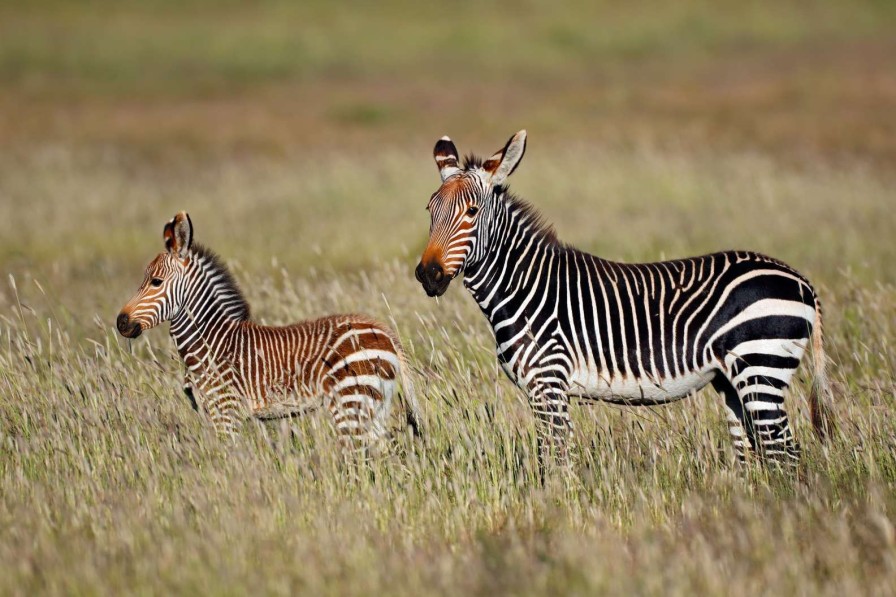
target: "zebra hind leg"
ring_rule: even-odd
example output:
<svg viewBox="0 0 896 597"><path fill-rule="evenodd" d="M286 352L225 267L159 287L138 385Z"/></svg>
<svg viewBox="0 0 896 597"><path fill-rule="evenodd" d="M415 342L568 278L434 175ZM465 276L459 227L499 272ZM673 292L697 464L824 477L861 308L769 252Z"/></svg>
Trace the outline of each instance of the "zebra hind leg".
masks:
<svg viewBox="0 0 896 597"><path fill-rule="evenodd" d="M761 409L750 412L759 455L766 463L776 463L783 466L796 466L800 459L800 448L794 437L788 421L788 416L782 407L776 409L768 410ZM747 408L756 404L763 404L761 395L756 400L747 403Z"/></svg>
<svg viewBox="0 0 896 597"><path fill-rule="evenodd" d="M744 415L744 407L736 390L724 375L719 374L711 381L714 389L725 398L728 429L738 462L742 463L746 462L747 454L752 449L751 438L754 434L752 428L752 420L746 419Z"/></svg>
<svg viewBox="0 0 896 597"><path fill-rule="evenodd" d="M376 407L374 397L364 393L362 389L372 389L361 386L353 386L340 395L331 397L329 410L333 418L333 422L339 442L347 456L353 459L365 460L378 451L381 438L383 434L375 419Z"/></svg>
<svg viewBox="0 0 896 597"><path fill-rule="evenodd" d="M729 382L736 390L739 401L743 406L743 413L747 434L758 457L765 463L783 466L795 466L799 463L800 449L793 435L784 406L784 394L793 371L775 371L773 375L767 367L756 367L744 363L739 367L739 371Z"/></svg>

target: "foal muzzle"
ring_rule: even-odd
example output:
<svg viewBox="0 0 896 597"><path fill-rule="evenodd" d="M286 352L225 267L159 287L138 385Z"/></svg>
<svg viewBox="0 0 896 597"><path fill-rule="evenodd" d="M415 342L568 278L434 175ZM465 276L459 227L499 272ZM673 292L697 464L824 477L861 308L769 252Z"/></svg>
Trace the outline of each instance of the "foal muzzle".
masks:
<svg viewBox="0 0 896 597"><path fill-rule="evenodd" d="M125 313L120 313L117 318L116 323L116 327L121 335L128 338L136 338L141 334L142 329L139 323L130 319L130 317Z"/></svg>

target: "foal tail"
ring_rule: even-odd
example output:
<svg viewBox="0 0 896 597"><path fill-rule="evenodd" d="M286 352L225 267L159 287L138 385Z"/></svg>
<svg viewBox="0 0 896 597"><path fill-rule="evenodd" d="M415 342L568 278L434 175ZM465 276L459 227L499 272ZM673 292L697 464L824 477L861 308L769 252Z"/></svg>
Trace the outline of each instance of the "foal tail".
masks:
<svg viewBox="0 0 896 597"><path fill-rule="evenodd" d="M815 375L809 397L810 416L814 430L819 439L824 440L833 435L836 430L836 424L831 407L833 395L826 371L827 360L823 344L823 336L822 313L820 303L816 297L815 306L816 317L811 336L814 370Z"/></svg>
<svg viewBox="0 0 896 597"><path fill-rule="evenodd" d="M399 372L402 384L402 397L404 405L407 426L411 427L413 433L415 437L423 437L419 403L416 401L416 395L415 386L410 372L411 368L404 350L396 333L391 333L392 339L399 362Z"/></svg>

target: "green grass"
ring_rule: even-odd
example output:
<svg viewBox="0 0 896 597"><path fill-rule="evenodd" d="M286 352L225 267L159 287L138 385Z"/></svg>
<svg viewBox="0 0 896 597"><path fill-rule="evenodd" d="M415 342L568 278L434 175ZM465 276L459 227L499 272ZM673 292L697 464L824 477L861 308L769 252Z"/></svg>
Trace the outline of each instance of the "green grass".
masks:
<svg viewBox="0 0 896 597"><path fill-rule="evenodd" d="M709 59L714 53L888 36L896 20L896 10L887 2L834 3L717 3L698 0L677 3L651 2L622 5L610 2L573 2L560 7L544 1L464 3L449 5L392 1L370 5L359 3L341 6L326 2L213 3L199 2L94 2L84 6L67 2L3 3L0 8L0 81L42 89L52 81L56 93L69 87L115 93L190 92L289 79L309 82L321 78L377 77L398 72L432 81L466 79L470 77L543 80L590 74L632 59L675 58L679 64Z"/></svg>
<svg viewBox="0 0 896 597"><path fill-rule="evenodd" d="M541 207L567 240L611 258L648 260L734 246L763 250L789 261L816 282L823 300L841 433L824 447L813 439L804 409L810 371L804 371L788 399L806 453L798 478L733 467L720 400L710 391L665 408L575 407L575 468L538 484L531 416L521 394L499 373L485 320L459 286L438 301L427 299L410 273L428 232L425 202L438 180L430 157L399 151L155 164L122 154L75 152L59 147L0 159L0 260L9 276L0 291L0 594L181 591L353 594L631 593L890 592L896 588L894 405L896 269L892 242L894 191L886 176L866 168L789 168L757 155L704 155L541 146L534 140L512 188ZM363 311L394 323L410 353L429 429L425 446L399 435L392 450L358 477L342 464L331 429L321 416L263 427L251 423L233 443L221 442L190 408L179 387L182 369L164 328L129 343L114 332L114 316L140 282L144 265L162 248L161 227L179 209L190 210L198 240L217 250L234 269L259 319L276 324L338 311Z"/></svg>

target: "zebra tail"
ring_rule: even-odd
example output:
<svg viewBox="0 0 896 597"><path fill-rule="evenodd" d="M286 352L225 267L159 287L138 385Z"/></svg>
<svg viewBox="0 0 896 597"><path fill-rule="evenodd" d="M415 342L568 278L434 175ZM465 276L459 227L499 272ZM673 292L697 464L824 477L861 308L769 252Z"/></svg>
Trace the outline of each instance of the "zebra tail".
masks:
<svg viewBox="0 0 896 597"><path fill-rule="evenodd" d="M831 407L833 395L826 371L827 360L823 344L823 335L822 314L820 302L816 299L816 317L811 336L814 365L814 378L809 397L810 417L816 434L822 441L832 436L836 429L835 419Z"/></svg>
<svg viewBox="0 0 896 597"><path fill-rule="evenodd" d="M400 374L402 385L402 396L406 419L407 426L411 427L414 437L423 437L423 432L420 414L420 408L416 398L415 386L410 372L411 368L406 355L400 342L396 335L393 339L400 365Z"/></svg>

